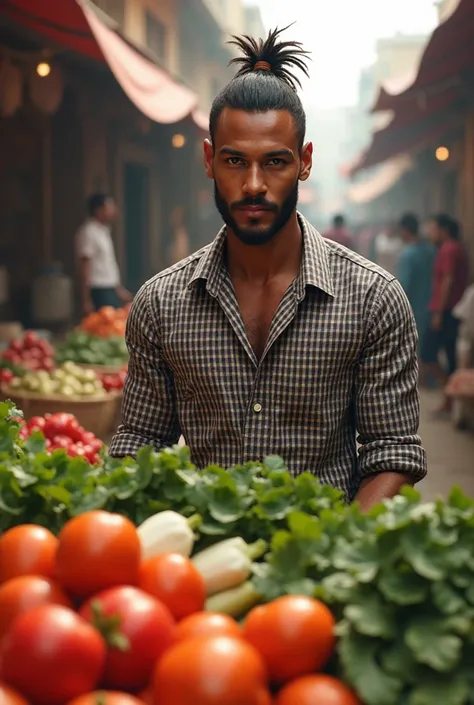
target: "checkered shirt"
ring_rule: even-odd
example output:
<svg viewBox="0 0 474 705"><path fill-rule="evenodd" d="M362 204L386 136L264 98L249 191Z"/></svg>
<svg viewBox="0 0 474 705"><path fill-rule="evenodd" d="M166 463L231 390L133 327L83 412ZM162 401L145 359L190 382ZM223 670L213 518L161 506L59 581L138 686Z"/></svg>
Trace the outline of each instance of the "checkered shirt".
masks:
<svg viewBox="0 0 474 705"><path fill-rule="evenodd" d="M300 273L284 295L271 326L265 352L259 361L249 344L232 284L224 263L225 228L210 245L152 278L138 292L129 315L126 334L130 357L122 409L122 422L109 449L112 456L134 455L141 446L151 444L158 448L175 444L183 433L194 463L200 467L213 463L228 467L274 454L282 456L294 474L309 470L324 482L343 490L350 501L365 477L386 471L409 473L418 481L426 475L426 457L418 434L419 414L417 336L412 310L399 283L383 269L332 241L326 240L300 215L303 237L303 254Z"/></svg>

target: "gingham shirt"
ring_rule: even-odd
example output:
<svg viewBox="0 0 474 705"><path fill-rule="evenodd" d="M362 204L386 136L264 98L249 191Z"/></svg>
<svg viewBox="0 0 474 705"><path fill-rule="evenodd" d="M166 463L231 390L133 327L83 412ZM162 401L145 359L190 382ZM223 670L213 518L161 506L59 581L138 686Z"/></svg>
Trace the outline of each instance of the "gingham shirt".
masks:
<svg viewBox="0 0 474 705"><path fill-rule="evenodd" d="M152 443L156 448L176 444L182 432L196 465L202 467L212 463L228 467L274 454L282 456L293 474L309 470L324 482L343 490L350 501L364 477L385 471L409 473L418 481L426 475L426 457L418 435L419 409L416 329L412 312L402 288L392 275L338 244L323 238L302 216L303 256L299 275L286 292L272 322L266 349L258 361L247 339L234 290L224 262L225 228L211 244L148 281L136 296L127 323L127 341L130 357L122 410L123 421L110 447L111 456L134 455L141 446ZM357 453L356 431L360 447Z"/></svg>

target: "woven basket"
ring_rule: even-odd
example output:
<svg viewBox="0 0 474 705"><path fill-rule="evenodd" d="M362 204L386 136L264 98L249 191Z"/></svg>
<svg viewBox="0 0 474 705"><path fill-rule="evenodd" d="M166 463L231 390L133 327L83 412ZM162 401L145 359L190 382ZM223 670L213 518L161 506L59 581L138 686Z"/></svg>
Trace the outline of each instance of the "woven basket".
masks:
<svg viewBox="0 0 474 705"><path fill-rule="evenodd" d="M43 396L21 390L11 390L4 388L3 396L12 400L23 412L26 419L36 416L43 416L47 413L67 412L73 414L77 419L81 426L101 439L108 437L116 421L117 409L120 405L121 393L112 392L103 397L90 397L86 399L77 397Z"/></svg>

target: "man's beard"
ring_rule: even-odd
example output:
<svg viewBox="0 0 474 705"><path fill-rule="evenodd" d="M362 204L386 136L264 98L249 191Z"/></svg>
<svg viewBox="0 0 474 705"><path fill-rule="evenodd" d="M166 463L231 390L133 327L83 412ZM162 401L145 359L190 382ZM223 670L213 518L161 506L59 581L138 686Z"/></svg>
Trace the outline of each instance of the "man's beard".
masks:
<svg viewBox="0 0 474 705"><path fill-rule="evenodd" d="M231 229L238 239L245 245L260 246L269 243L282 230L289 220L296 208L298 200L298 188L299 182L297 180L280 207L266 201L263 197L251 198L247 198L230 205L224 200L218 188L216 181L214 179L214 195L216 207L227 227ZM236 222L232 214L232 210L246 206L261 206L276 214L275 220L271 225L258 227L240 228Z"/></svg>

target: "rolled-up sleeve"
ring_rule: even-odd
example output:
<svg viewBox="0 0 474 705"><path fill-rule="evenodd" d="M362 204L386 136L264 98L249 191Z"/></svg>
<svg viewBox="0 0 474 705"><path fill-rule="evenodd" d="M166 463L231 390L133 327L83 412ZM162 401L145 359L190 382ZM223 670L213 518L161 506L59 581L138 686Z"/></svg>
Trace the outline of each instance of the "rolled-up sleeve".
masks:
<svg viewBox="0 0 474 705"><path fill-rule="evenodd" d="M382 289L374 296L368 321L366 342L359 362L356 393L356 407L359 450L359 473L361 478L384 472L408 473L417 481L421 480L427 473L426 455L418 434L420 413L418 383L417 332L413 314L407 298L399 282L394 280L384 282Z"/></svg>
<svg viewBox="0 0 474 705"><path fill-rule="evenodd" d="M140 447L151 444L157 449L177 443L180 436L180 429L177 410L173 374L163 357L160 341L159 322L151 319L147 284L136 295L127 321L126 340L130 358L122 405L122 422L111 444L109 452L112 457L135 456Z"/></svg>

